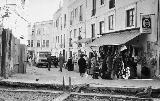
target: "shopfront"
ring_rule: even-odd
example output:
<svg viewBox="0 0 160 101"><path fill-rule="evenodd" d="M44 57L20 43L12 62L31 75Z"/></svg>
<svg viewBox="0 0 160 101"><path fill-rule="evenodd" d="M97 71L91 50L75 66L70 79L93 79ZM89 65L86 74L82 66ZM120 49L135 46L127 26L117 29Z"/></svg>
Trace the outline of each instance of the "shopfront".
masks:
<svg viewBox="0 0 160 101"><path fill-rule="evenodd" d="M146 52L146 45L150 43L149 42L145 40L146 34L141 34L139 28L135 28L135 29L119 31L120 32L115 32L103 35L102 37L98 38L87 46L93 47L91 46L100 46L99 51L100 57L102 61L101 62L101 77L105 79L147 79L152 78L152 77L154 74L154 69L153 69L156 64L156 59L152 57L156 56L154 53L153 49L149 51L148 49ZM146 42L147 44L143 44ZM154 55L152 56L148 56L150 55Z"/></svg>

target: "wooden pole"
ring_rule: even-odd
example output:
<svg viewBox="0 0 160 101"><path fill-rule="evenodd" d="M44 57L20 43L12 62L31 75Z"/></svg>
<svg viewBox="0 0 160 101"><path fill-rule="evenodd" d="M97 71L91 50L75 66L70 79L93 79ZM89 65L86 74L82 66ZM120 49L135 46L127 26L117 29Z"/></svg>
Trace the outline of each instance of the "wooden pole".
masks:
<svg viewBox="0 0 160 101"><path fill-rule="evenodd" d="M5 78L6 79L7 79L6 70L6 63L7 61L6 60L7 56L6 58L7 46L7 33L5 29L3 29L2 32L2 52L1 65L1 76Z"/></svg>
<svg viewBox="0 0 160 101"><path fill-rule="evenodd" d="M71 77L69 77L69 91L71 92L72 87L71 86Z"/></svg>
<svg viewBox="0 0 160 101"><path fill-rule="evenodd" d="M65 84L64 75L63 78L63 91L65 91Z"/></svg>

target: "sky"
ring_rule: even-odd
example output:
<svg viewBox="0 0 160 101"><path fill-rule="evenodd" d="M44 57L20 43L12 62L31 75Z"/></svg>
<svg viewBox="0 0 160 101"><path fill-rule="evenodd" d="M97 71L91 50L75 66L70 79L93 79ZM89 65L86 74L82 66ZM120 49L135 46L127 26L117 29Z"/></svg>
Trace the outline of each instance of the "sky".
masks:
<svg viewBox="0 0 160 101"><path fill-rule="evenodd" d="M58 9L60 1L61 0L26 0L26 2L25 6L26 12L29 18L29 21L33 22L31 23L36 22L48 20L51 20L53 17L54 12Z"/></svg>
<svg viewBox="0 0 160 101"><path fill-rule="evenodd" d="M16 9L19 13L19 14L25 18L28 22L25 21L19 17L16 16L16 14L12 13L9 18L8 17L6 21L4 21L4 25L8 26L6 27L8 28L12 28L13 35L18 38L21 36L24 36L24 39L20 39L21 43L23 44L27 44L28 35L28 31L27 27L29 23L33 24L34 22L38 22L43 21L52 20L53 16L53 15L59 7L60 1L61 0L25 0L26 2L25 1L24 9L21 9L21 6ZM21 0L7 0L8 3L12 4L17 3L15 4L19 3L19 5ZM0 6L4 5L6 1L6 0L0 0ZM11 9L15 9L14 7Z"/></svg>

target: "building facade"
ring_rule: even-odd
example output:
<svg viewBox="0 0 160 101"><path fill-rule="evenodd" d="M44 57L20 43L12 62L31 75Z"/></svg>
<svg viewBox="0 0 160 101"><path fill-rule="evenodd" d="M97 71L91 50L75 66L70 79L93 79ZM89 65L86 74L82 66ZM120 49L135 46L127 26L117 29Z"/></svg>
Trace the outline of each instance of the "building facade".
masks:
<svg viewBox="0 0 160 101"><path fill-rule="evenodd" d="M159 15L159 1L157 0L134 0L130 1L126 0L97 0L91 0L89 4L88 13L87 27L89 26L88 30L87 31L92 34L92 38L94 36L99 36L100 34L100 38L96 41L96 39L92 44L93 46L112 45L125 45L125 44L134 46L140 48L139 53L140 51L142 52L138 54L143 54L143 58L147 58L143 61L145 61L145 63L137 68L138 70L138 75L141 75L141 71L143 67L148 67L151 72L150 73L150 77L152 78L157 75L159 75L159 47L158 43L159 39L159 31L158 33L159 21L158 19ZM152 65L152 63L154 59L154 63Z"/></svg>
<svg viewBox="0 0 160 101"><path fill-rule="evenodd" d="M50 52L52 55L53 47L53 22L51 19L50 21L46 21L38 22L34 23L33 27L30 25L28 25L28 46L27 44L28 49L27 49L29 54L33 57L31 58L33 58L37 59L38 53L41 52Z"/></svg>
<svg viewBox="0 0 160 101"><path fill-rule="evenodd" d="M149 68L151 72L151 77L154 77L155 75L159 75L159 19L159 0L130 0L132 1L126 0L68 0L66 1L64 0L64 4L59 12L60 13L59 18L60 20L62 15L66 14L66 20L64 20L62 16L62 21L57 21L55 17L53 19L54 22L60 22L63 26L64 24L63 20L67 24L65 29L60 29L63 30L59 33L57 30L56 35L61 35L64 33L66 33L65 43L66 45L65 49L68 51L67 57L72 56L73 58L75 53L77 57L79 52L88 54L85 49L88 45L84 44L87 40L79 41L86 38L90 38L92 42L89 45L95 46L110 45L125 45L125 44L134 46L140 48L143 55L145 54L146 62L145 66ZM142 67L141 65L138 69L138 71L141 71ZM60 38L55 38L56 40L60 40ZM152 65L153 59L154 63ZM55 15L58 13L56 12Z"/></svg>
<svg viewBox="0 0 160 101"><path fill-rule="evenodd" d="M54 29L54 41L56 49L55 54L57 57L60 52L64 55L67 60L68 57L72 57L76 58L81 52L85 53L84 49L85 44L83 44L77 43L77 41L83 38L86 38L86 25L85 21L86 17L85 18L86 14L85 10L86 8L86 0L64 0L63 2L63 6L57 10L53 17Z"/></svg>

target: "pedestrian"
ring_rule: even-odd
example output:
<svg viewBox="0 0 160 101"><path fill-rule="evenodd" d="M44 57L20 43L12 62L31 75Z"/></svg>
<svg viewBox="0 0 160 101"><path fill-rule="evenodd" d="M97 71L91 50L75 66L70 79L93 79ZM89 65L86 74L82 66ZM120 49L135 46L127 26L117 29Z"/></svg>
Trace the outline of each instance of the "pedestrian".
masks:
<svg viewBox="0 0 160 101"><path fill-rule="evenodd" d="M52 59L51 58L51 54L48 54L47 58L48 66L48 71L50 71Z"/></svg>
<svg viewBox="0 0 160 101"><path fill-rule="evenodd" d="M87 71L86 71L89 76L90 73L91 63L91 59L88 58L86 54L85 57L84 57L86 61Z"/></svg>
<svg viewBox="0 0 160 101"><path fill-rule="evenodd" d="M74 65L72 60L72 56L71 58L70 56L67 62L66 66L68 70L69 71L73 71Z"/></svg>
<svg viewBox="0 0 160 101"><path fill-rule="evenodd" d="M56 69L58 65L58 58L56 56L53 61L54 61L54 65Z"/></svg>
<svg viewBox="0 0 160 101"><path fill-rule="evenodd" d="M80 56L80 60L79 58L78 63L80 75L82 78L84 74L85 74L86 68L86 61L83 57L85 56L82 54Z"/></svg>
<svg viewBox="0 0 160 101"><path fill-rule="evenodd" d="M58 71L62 72L62 68L64 64L64 58L62 54L61 53L60 51L59 58L59 64L60 70Z"/></svg>

